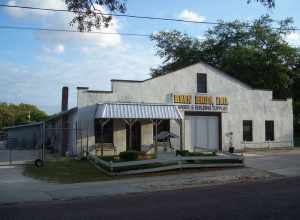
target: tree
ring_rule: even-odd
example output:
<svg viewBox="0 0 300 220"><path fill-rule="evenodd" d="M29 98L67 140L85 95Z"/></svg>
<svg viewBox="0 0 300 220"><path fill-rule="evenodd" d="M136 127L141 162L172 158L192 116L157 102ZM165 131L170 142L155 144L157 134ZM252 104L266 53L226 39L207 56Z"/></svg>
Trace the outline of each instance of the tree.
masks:
<svg viewBox="0 0 300 220"><path fill-rule="evenodd" d="M18 105L13 104L1 103L0 104L0 130L4 127L15 125L32 122L42 121L46 119L48 115L44 112L38 109L36 106L22 103Z"/></svg>
<svg viewBox="0 0 300 220"><path fill-rule="evenodd" d="M102 27L108 27L111 23L112 19L112 15L105 13L104 8L109 9L110 13L114 12L118 12L124 14L126 11L126 0L65 0L65 4L67 5L68 10L72 11L76 14L70 23L72 26L76 24L79 31L91 31L94 27L98 29ZM254 1L259 2L268 8L275 8L275 0L247 0L248 4Z"/></svg>
<svg viewBox="0 0 300 220"><path fill-rule="evenodd" d="M204 41L197 39L177 31L165 32L161 32L152 36L151 39L156 43L157 51L157 55L163 59L162 65L151 70L153 77L159 76L186 66L202 61L222 70L248 84L256 88L273 90L274 98L280 98L293 97L295 121L295 132L300 131L300 49L292 47L286 42L285 38L293 28L293 22L290 18L279 22L279 27L274 29L274 21L268 16L263 16L253 22L241 22L237 21L225 23L224 22L207 31Z"/></svg>
<svg viewBox="0 0 300 220"><path fill-rule="evenodd" d="M126 13L126 0L65 0L68 10L74 11L75 15L70 24L72 25L77 24L78 30L83 31L90 31L94 27L96 28L107 27L111 24L112 16L104 13L104 7L108 9L111 12L115 12Z"/></svg>
<svg viewBox="0 0 300 220"><path fill-rule="evenodd" d="M215 67L224 71L256 88L273 89L275 98L282 98L293 95L293 84L299 76L300 53L298 48L293 48L285 41L285 37L293 27L293 21L289 18L279 22L279 27L274 29L274 21L268 16L263 16L253 22L242 22L238 21L230 22L222 22L213 28L208 30L203 41L189 36L178 31L166 32L161 32L152 36L151 39L156 43L157 51L157 55L163 59L163 64L157 68L152 69L152 76L155 77L200 61L203 61Z"/></svg>
<svg viewBox="0 0 300 220"><path fill-rule="evenodd" d="M256 0L256 2L260 2L262 4L266 7L270 8L274 8L275 6L275 0ZM254 0L247 0L247 2L248 4L252 2Z"/></svg>

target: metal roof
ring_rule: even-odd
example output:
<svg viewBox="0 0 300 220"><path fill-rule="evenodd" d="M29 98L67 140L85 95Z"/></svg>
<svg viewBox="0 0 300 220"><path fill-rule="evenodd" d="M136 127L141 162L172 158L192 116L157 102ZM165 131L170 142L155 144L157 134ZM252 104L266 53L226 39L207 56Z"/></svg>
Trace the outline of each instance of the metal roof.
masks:
<svg viewBox="0 0 300 220"><path fill-rule="evenodd" d="M102 103L104 104L99 104L96 113L95 118L114 118L135 119L183 119L176 105L160 104L133 103Z"/></svg>
<svg viewBox="0 0 300 220"><path fill-rule="evenodd" d="M78 108L77 107L73 107L75 108L72 108L68 110L57 113L47 118L46 121L51 121L57 119L58 119L63 116L67 114L74 113L72 112L77 112Z"/></svg>
<svg viewBox="0 0 300 220"><path fill-rule="evenodd" d="M17 129L19 128L28 127L35 126L39 126L43 124L43 122L31 122L33 123L22 124L6 127L3 128L3 130Z"/></svg>

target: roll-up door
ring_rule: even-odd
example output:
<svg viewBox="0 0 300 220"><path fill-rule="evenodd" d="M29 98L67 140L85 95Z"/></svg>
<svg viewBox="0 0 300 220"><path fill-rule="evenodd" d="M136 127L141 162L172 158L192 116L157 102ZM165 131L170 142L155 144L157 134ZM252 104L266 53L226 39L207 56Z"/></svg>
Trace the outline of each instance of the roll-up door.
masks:
<svg viewBox="0 0 300 220"><path fill-rule="evenodd" d="M187 136L186 141L186 146L188 145L194 149L201 148L205 148L213 150L217 150L219 147L219 118L216 116L186 116L185 127L185 135Z"/></svg>

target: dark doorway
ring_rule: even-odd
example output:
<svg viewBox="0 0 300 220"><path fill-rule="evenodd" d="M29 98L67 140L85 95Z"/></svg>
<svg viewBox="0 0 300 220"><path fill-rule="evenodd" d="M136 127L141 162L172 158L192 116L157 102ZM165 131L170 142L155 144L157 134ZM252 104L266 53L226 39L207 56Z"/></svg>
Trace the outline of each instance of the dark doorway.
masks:
<svg viewBox="0 0 300 220"><path fill-rule="evenodd" d="M132 132L131 136L132 144L131 149L130 149L129 142L130 136L129 127L127 124L126 129L126 140L127 150L132 150L140 151L141 149L141 123L139 122L135 122L132 126Z"/></svg>
<svg viewBox="0 0 300 220"><path fill-rule="evenodd" d="M113 129L114 131L113 125L113 121L111 118L105 125L103 129L103 143L113 143ZM101 143L101 131L102 133L101 123L103 123L104 122L96 118L95 123L95 143Z"/></svg>

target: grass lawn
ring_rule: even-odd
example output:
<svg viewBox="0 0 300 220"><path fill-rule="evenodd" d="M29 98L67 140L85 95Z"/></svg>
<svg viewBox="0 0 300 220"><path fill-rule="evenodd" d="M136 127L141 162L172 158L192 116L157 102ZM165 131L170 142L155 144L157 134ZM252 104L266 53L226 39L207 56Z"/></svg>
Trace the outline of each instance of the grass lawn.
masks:
<svg viewBox="0 0 300 220"><path fill-rule="evenodd" d="M64 183L72 183L83 182L96 181L113 180L114 178L106 175L100 171L93 165L88 161L65 158L61 160L55 161L50 161L46 162L44 167L38 168L31 164L27 164L24 169L23 174L30 177L42 180L45 180L49 182Z"/></svg>
<svg viewBox="0 0 300 220"><path fill-rule="evenodd" d="M173 174L188 173L192 172L207 171L210 169L203 168L199 169L194 169L182 171L177 170L171 171L165 171L157 173L151 173L135 175L123 176L116 176L114 177L108 176L99 170L92 164L88 161L65 158L55 161L47 161L44 167L38 168L31 164L27 164L24 169L23 174L33 178L50 182L59 183L74 183L83 182L100 181L115 180L120 179L137 177L158 176ZM141 165L137 167L137 169L148 168L154 168L162 166L158 163L151 164ZM124 171L128 169L128 167L121 168L115 171ZM209 170L216 170L212 168ZM221 167L217 169L222 169Z"/></svg>

